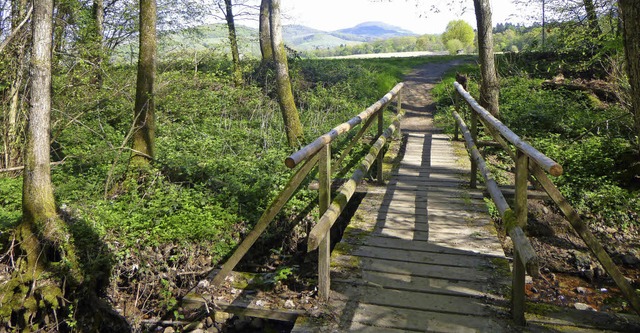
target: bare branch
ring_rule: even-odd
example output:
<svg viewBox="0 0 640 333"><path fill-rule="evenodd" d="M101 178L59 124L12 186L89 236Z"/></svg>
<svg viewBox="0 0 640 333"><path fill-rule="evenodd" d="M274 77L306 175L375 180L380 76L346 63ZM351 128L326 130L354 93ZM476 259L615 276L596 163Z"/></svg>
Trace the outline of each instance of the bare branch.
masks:
<svg viewBox="0 0 640 333"><path fill-rule="evenodd" d="M0 45L0 54L3 50L9 43L20 31L29 19L31 15L33 8L33 4L29 9L24 19L23 20Z"/></svg>

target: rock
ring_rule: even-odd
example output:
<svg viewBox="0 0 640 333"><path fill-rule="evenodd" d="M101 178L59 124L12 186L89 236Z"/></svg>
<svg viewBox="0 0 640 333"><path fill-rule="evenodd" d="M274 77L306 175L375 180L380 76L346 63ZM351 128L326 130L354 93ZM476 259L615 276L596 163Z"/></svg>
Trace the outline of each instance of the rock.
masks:
<svg viewBox="0 0 640 333"><path fill-rule="evenodd" d="M195 328L198 329L203 329L205 327L205 323L203 322L201 322L197 324Z"/></svg>
<svg viewBox="0 0 640 333"><path fill-rule="evenodd" d="M597 311L594 308L584 303L574 303L574 307L579 310Z"/></svg>
<svg viewBox="0 0 640 333"><path fill-rule="evenodd" d="M228 313L224 312L217 311L216 313L215 311L214 318L215 322L220 323L224 323L229 319L230 319L232 315Z"/></svg>
<svg viewBox="0 0 640 333"><path fill-rule="evenodd" d="M574 290L579 294L583 294L583 295L587 293L587 289L583 287L578 287Z"/></svg>
<svg viewBox="0 0 640 333"><path fill-rule="evenodd" d="M538 292L537 288L536 288L532 286L531 288L531 292L534 293L538 293Z"/></svg>
<svg viewBox="0 0 640 333"><path fill-rule="evenodd" d="M260 307L264 307L266 304L267 303L263 300L257 300L255 304L256 306Z"/></svg>
<svg viewBox="0 0 640 333"><path fill-rule="evenodd" d="M587 269L591 267L591 259L588 254L583 253L578 251L572 251L572 254L575 260L575 267L578 269Z"/></svg>
<svg viewBox="0 0 640 333"><path fill-rule="evenodd" d="M192 330L194 331L190 331L193 333L206 333L205 330L204 330L200 328L196 329Z"/></svg>
<svg viewBox="0 0 640 333"><path fill-rule="evenodd" d="M285 301L284 306L285 308L292 309L296 307L294 302L293 301L289 299L290 300Z"/></svg>
<svg viewBox="0 0 640 333"><path fill-rule="evenodd" d="M207 317L205 320L205 323L207 327L209 327L213 326L214 322L214 321L211 317Z"/></svg>
<svg viewBox="0 0 640 333"><path fill-rule="evenodd" d="M163 333L175 333L175 329L172 327L166 327L163 331Z"/></svg>
<svg viewBox="0 0 640 333"><path fill-rule="evenodd" d="M546 206L543 206L542 209L543 214L549 214L550 211L549 210Z"/></svg>
<svg viewBox="0 0 640 333"><path fill-rule="evenodd" d="M211 327L209 327L206 332L209 333L220 333L220 331L217 327L213 326Z"/></svg>
<svg viewBox="0 0 640 333"><path fill-rule="evenodd" d="M532 284L533 282L533 278L531 276L527 275L525 277L525 284Z"/></svg>
<svg viewBox="0 0 640 333"><path fill-rule="evenodd" d="M591 269L587 269L589 270L584 270L583 273L584 277L590 282L594 282L593 281L595 274L595 272Z"/></svg>
<svg viewBox="0 0 640 333"><path fill-rule="evenodd" d="M201 288L203 289L208 288L210 284L208 280L202 280L198 282L197 287L197 288Z"/></svg>

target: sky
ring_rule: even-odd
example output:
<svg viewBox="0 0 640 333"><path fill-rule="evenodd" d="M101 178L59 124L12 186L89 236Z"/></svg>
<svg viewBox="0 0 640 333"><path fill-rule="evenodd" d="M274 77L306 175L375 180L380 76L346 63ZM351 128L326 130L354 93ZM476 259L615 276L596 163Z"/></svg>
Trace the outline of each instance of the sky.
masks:
<svg viewBox="0 0 640 333"><path fill-rule="evenodd" d="M463 19L475 28L476 24L472 0L467 0L467 9L455 8L444 8L448 0L303 0L281 0L284 17L283 24L299 24L325 31L330 31L352 27L360 23L370 21L379 21L400 27L419 34L439 34L445 31L448 22L457 19ZM518 14L519 8L514 5L511 0L491 0L493 15L493 24L508 22L514 23L525 22L523 15ZM432 5L443 7L437 14L431 10Z"/></svg>

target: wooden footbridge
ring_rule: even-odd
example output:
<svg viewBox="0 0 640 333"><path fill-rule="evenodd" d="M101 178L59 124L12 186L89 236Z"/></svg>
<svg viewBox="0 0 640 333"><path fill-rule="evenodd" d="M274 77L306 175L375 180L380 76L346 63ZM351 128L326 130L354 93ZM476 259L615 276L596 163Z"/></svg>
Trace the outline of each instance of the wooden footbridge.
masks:
<svg viewBox="0 0 640 333"><path fill-rule="evenodd" d="M563 316L541 316L525 312L525 274L538 277L538 258L521 228L526 223L528 178L533 176L565 215L637 311L640 305L634 290L553 184L547 174L556 176L562 173L562 167L526 143L478 105L462 86L454 84L461 102L454 116L465 139L468 156L459 142L433 128L427 99L422 98L429 86L441 73L419 73L406 84L400 84L372 106L287 158L286 166L297 169L289 182L236 251L212 279L212 286L221 284L279 211L314 168L318 166L319 220L308 236L308 251L318 251L318 298L323 305L315 312L289 310L282 320L296 320L293 332L467 332L559 331L598 332L603 330L588 321L596 317L592 312ZM515 196L512 209L489 172L476 145L479 123L513 157L516 165ZM377 164L375 179L386 186L371 186L340 241L331 252L330 230L373 164ZM336 191L332 191L332 172L340 167L342 160L377 120L377 139L353 175ZM489 193L514 245L515 255L511 259L506 257L499 243L496 230L487 210L484 193ZM405 140L398 165L388 179L383 179L383 152L389 140L401 137ZM359 127L351 143L332 161L332 144L339 136ZM632 331L640 328L637 319L621 318L608 323L607 330ZM395 106L394 118L388 128L383 128L383 110L390 105ZM249 316L275 312L252 303L247 305ZM482 190L476 189L476 174L482 174Z"/></svg>

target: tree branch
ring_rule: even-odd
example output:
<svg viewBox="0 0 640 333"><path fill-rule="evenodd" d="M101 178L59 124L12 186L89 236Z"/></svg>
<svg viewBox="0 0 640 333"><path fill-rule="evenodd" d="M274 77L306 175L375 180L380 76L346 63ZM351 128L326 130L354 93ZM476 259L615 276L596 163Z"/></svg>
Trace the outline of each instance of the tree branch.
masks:
<svg viewBox="0 0 640 333"><path fill-rule="evenodd" d="M29 19L31 15L33 8L33 4L29 9L24 19L23 20L0 45L0 54L3 50L9 43L19 32Z"/></svg>

